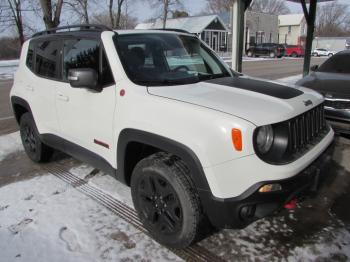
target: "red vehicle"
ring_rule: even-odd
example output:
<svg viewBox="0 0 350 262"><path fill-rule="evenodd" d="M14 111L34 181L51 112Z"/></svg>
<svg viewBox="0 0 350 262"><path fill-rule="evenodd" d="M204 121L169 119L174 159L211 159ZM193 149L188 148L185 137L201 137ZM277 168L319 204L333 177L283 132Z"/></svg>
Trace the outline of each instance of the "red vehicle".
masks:
<svg viewBox="0 0 350 262"><path fill-rule="evenodd" d="M285 52L286 56L298 57L303 56L304 56L304 47L300 45L285 45Z"/></svg>

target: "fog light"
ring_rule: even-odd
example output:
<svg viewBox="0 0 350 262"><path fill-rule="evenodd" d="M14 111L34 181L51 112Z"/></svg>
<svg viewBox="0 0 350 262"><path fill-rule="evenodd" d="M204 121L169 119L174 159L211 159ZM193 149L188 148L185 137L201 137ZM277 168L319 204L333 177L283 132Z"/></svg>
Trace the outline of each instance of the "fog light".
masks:
<svg viewBox="0 0 350 262"><path fill-rule="evenodd" d="M279 184L267 184L263 186L259 189L259 190L260 193L264 193L278 191L282 190L282 186Z"/></svg>

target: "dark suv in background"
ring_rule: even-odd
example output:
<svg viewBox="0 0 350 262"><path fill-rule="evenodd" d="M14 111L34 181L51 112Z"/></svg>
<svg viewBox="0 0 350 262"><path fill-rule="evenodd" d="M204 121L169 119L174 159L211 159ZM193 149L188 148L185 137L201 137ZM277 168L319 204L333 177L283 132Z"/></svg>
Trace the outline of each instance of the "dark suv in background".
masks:
<svg viewBox="0 0 350 262"><path fill-rule="evenodd" d="M307 87L316 90L325 96L325 115L336 131L343 133L350 134L350 50L344 50L332 56L319 66L315 65L311 67L311 73L296 83L298 85Z"/></svg>
<svg viewBox="0 0 350 262"><path fill-rule="evenodd" d="M280 44L270 43L262 43L264 44L259 44L252 46L249 47L246 53L248 57L263 56L268 56L272 58L278 57L279 58L280 58L285 55L285 48L284 46Z"/></svg>

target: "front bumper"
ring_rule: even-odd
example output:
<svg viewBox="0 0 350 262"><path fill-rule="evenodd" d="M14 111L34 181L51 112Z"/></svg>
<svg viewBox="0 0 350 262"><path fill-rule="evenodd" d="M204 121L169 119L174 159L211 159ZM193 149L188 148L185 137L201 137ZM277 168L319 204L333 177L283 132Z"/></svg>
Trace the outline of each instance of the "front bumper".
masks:
<svg viewBox="0 0 350 262"><path fill-rule="evenodd" d="M325 115L328 121L332 126L335 132L340 133L345 133L350 134L350 109L337 109L329 107L325 107Z"/></svg>
<svg viewBox="0 0 350 262"><path fill-rule="evenodd" d="M316 191L325 176L325 171L330 162L334 146L332 143L315 161L300 173L288 179L278 180L259 182L251 187L238 197L223 199L211 199L211 204L209 210L205 210L212 224L218 228L242 228L259 219L267 216L280 209L291 200L304 196L312 192ZM276 183L282 186L282 190L268 193L260 193L258 189L267 184L276 184Z"/></svg>

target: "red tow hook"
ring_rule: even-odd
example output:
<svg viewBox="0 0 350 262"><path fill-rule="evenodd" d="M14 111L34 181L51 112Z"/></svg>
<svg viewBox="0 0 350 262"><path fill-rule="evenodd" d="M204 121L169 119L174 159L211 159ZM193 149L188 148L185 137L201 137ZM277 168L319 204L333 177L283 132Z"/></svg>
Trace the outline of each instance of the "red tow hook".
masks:
<svg viewBox="0 0 350 262"><path fill-rule="evenodd" d="M292 200L288 202L284 205L284 209L285 208L289 210L292 210L296 208L297 200L298 199L292 199Z"/></svg>

